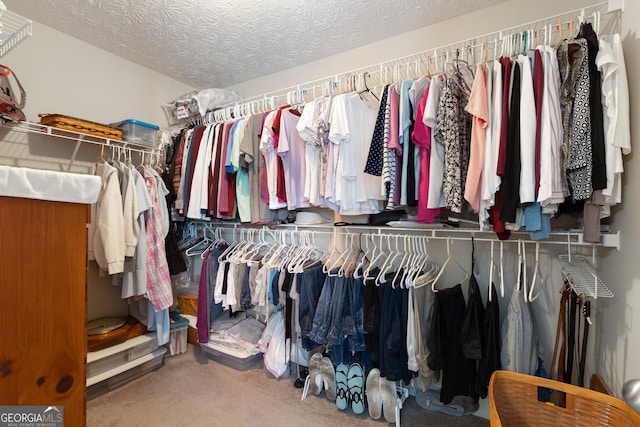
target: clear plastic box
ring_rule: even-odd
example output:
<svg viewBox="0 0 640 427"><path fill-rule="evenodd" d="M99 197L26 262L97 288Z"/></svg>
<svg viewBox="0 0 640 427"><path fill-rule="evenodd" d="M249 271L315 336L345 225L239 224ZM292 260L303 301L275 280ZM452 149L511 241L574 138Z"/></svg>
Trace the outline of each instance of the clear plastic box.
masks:
<svg viewBox="0 0 640 427"><path fill-rule="evenodd" d="M90 378L86 379L86 391L87 399L90 400L144 375L161 367L164 356L167 350L163 347L159 347L152 352Z"/></svg>
<svg viewBox="0 0 640 427"><path fill-rule="evenodd" d="M211 343L200 344L200 347L205 355L209 358L237 370L242 371L248 370L262 360L262 353L258 353L253 355L242 355L235 353L232 349L226 348L224 346L209 342Z"/></svg>
<svg viewBox="0 0 640 427"><path fill-rule="evenodd" d="M87 357L87 378L90 378L129 362L152 352L157 348L157 343L155 333L149 333L128 340L122 343L94 352L88 352Z"/></svg>
<svg viewBox="0 0 640 427"><path fill-rule="evenodd" d="M185 318L183 322L177 322L171 325L169 342L168 343L169 354L172 356L185 353L187 350L188 322Z"/></svg>
<svg viewBox="0 0 640 427"><path fill-rule="evenodd" d="M109 125L121 129L123 134L122 136L125 141L138 144L153 146L155 142L155 136L159 129L158 126L144 122L132 119L129 119Z"/></svg>

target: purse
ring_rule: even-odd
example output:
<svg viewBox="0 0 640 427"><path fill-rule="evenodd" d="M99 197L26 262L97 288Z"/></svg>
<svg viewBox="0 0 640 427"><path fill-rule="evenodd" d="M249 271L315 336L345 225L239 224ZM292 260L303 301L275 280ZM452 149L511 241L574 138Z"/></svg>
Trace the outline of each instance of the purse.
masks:
<svg viewBox="0 0 640 427"><path fill-rule="evenodd" d="M23 109L26 103L26 93L17 76L7 67L3 65L0 65L0 116L3 121L25 121L26 119ZM12 76L20 92L20 98L18 100L12 86L10 76Z"/></svg>

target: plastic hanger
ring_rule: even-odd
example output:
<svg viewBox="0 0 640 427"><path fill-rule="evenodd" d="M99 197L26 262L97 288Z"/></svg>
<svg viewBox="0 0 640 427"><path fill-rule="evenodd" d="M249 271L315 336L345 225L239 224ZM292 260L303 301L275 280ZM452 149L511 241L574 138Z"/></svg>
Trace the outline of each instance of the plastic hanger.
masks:
<svg viewBox="0 0 640 427"><path fill-rule="evenodd" d="M490 259L489 280L488 286L489 288L488 297L488 301L491 302L492 300L492 292L493 282L494 260L494 240L492 239L490 243Z"/></svg>
<svg viewBox="0 0 640 427"><path fill-rule="evenodd" d="M329 254L324 264L323 265L323 273L328 274L329 274L330 270L330 267L329 262L337 255L339 255L337 245L337 230L334 226L333 235L333 248Z"/></svg>
<svg viewBox="0 0 640 427"><path fill-rule="evenodd" d="M185 255L188 256L193 256L200 255L208 249L211 242L210 239L205 236L202 240L200 240L185 250Z"/></svg>
<svg viewBox="0 0 640 427"><path fill-rule="evenodd" d="M409 237L408 235L404 235L403 241L403 245L404 249L403 255L399 265L398 266L395 274L392 281L392 286L395 290L395 284L397 283L398 277L400 273L405 267L405 262L407 261L407 257L410 255L410 251L408 247L408 243ZM404 273L402 277L404 280Z"/></svg>
<svg viewBox="0 0 640 427"><path fill-rule="evenodd" d="M532 279L531 286L529 290L528 299L529 303L535 301L539 296L539 291L535 296L533 295L536 284L538 279L539 265L539 242L535 242L535 258L534 273Z"/></svg>
<svg viewBox="0 0 640 427"><path fill-rule="evenodd" d="M520 244L522 248L522 281L521 288L523 292L524 300L525 302L529 302L528 297L528 288L527 269L526 250L526 246L524 240L520 240Z"/></svg>
<svg viewBox="0 0 640 427"><path fill-rule="evenodd" d="M518 256L518 260L516 284L516 291L521 291L522 289L522 266L523 262L522 257L521 240L517 240ZM525 303L526 301L526 295L525 297Z"/></svg>
<svg viewBox="0 0 640 427"><path fill-rule="evenodd" d="M371 268L374 268L384 253L382 249L382 241L385 236L384 235L380 235L379 243L380 247L379 248L374 239L372 239L373 247L372 255L371 256L369 265L365 271L364 276L365 280L370 277L371 272ZM376 256L376 249L378 249L378 253ZM390 238L390 236L388 235L385 237Z"/></svg>
<svg viewBox="0 0 640 427"><path fill-rule="evenodd" d="M503 253L504 246L504 242L500 240L500 294L503 299L504 297L504 251Z"/></svg>
<svg viewBox="0 0 640 427"><path fill-rule="evenodd" d="M437 292L436 286L442 274L446 268L448 266L449 262L453 260L454 264L458 266L461 271L465 273L465 278L460 283L467 281L470 277L469 273L454 257L451 252L451 237L447 237L447 258L441 268L438 274L432 283L432 291Z"/></svg>
<svg viewBox="0 0 640 427"><path fill-rule="evenodd" d="M104 143L101 143L101 148L99 156L95 163L96 165L100 163L105 163L106 161L104 158Z"/></svg>
<svg viewBox="0 0 640 427"><path fill-rule="evenodd" d="M391 236L389 236L389 253L383 264L380 269L380 271L375 281L377 285L385 283L384 278L389 270L391 269L395 260L400 254L398 241L399 237L395 235L395 250L391 250Z"/></svg>
<svg viewBox="0 0 640 427"><path fill-rule="evenodd" d="M364 277L364 264L368 257L369 251L368 235L366 233L364 243L365 248L364 251L361 251L362 253L358 263L355 267L353 274L353 278L359 279ZM360 239L363 237L360 235ZM360 271L361 273L357 273Z"/></svg>

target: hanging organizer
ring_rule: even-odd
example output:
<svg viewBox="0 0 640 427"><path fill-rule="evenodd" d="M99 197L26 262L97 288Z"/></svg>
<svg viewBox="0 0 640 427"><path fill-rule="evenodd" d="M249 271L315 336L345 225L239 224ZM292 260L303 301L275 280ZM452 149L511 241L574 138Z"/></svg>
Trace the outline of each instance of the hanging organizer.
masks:
<svg viewBox="0 0 640 427"><path fill-rule="evenodd" d="M2 57L27 38L31 36L32 26L32 21L25 18L19 15L6 10L4 3L0 1L0 57Z"/></svg>

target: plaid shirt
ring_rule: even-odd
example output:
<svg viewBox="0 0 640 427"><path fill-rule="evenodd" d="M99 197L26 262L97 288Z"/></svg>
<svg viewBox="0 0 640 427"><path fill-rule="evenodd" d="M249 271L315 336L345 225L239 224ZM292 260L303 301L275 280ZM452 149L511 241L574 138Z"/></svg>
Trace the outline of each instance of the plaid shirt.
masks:
<svg viewBox="0 0 640 427"><path fill-rule="evenodd" d="M154 175L143 166L140 171L144 179L152 201L152 207L144 212L147 235L147 296L153 305L156 312L170 307L173 303L173 295L165 248L165 237L163 234L162 219L159 204L157 182Z"/></svg>

